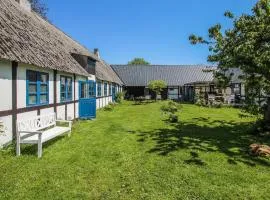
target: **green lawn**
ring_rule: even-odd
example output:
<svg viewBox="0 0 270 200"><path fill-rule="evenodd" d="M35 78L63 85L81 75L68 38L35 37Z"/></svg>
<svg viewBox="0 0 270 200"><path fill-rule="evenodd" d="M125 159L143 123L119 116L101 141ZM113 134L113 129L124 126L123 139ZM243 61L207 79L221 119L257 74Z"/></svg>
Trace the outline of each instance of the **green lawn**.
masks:
<svg viewBox="0 0 270 200"><path fill-rule="evenodd" d="M249 144L260 141L261 139L246 133L254 118L239 118L239 110L231 108L214 109L202 108L192 105L185 104L180 114L181 124L169 125L159 111L160 103L154 103L142 105L136 105L126 102L122 105L117 106L114 111L99 111L96 121L82 121L75 124L72 136L58 139L45 145L42 159L36 159L36 147L29 146L23 147L22 156L18 158L14 156L12 148L0 152L0 199L151 199L156 200L179 199L270 199L270 160L250 157L247 152ZM270 141L265 141L268 145Z"/></svg>

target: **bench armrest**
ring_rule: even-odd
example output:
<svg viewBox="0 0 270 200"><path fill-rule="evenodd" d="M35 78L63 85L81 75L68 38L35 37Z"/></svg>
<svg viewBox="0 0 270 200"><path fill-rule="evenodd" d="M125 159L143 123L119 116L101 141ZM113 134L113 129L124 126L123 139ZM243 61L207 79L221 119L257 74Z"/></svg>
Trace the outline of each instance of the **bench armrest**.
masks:
<svg viewBox="0 0 270 200"><path fill-rule="evenodd" d="M40 131L19 131L18 134L20 135L17 135L21 138L19 139L24 139L28 137L30 137L37 134L38 134L40 138L42 134L42 132ZM27 133L25 135L21 136L21 133Z"/></svg>
<svg viewBox="0 0 270 200"><path fill-rule="evenodd" d="M56 120L56 122L65 123L69 123L69 128L72 128L72 124L73 122L72 121L64 120Z"/></svg>

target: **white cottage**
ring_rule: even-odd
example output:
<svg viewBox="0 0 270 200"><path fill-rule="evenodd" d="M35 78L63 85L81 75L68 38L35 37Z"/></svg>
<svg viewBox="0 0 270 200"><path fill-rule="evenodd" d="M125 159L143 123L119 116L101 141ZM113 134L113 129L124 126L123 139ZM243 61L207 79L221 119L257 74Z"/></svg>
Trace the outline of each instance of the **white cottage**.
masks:
<svg viewBox="0 0 270 200"><path fill-rule="evenodd" d="M93 54L88 50L56 27L43 19L35 13L31 11L31 6L27 0L0 0L0 120L5 133L0 135L0 145L8 144L15 138L16 128L16 121L50 113L56 113L58 119L71 120L79 118L90 118L95 117L96 108L100 108L105 106L112 101L116 93L121 90L123 83L109 65L100 58L97 49Z"/></svg>

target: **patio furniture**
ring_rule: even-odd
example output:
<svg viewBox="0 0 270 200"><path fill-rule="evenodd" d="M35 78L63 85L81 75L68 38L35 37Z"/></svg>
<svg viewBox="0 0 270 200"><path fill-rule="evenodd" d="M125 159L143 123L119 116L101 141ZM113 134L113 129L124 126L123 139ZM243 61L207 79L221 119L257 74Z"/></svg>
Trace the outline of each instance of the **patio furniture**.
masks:
<svg viewBox="0 0 270 200"><path fill-rule="evenodd" d="M21 152L20 147L21 144L37 144L38 146L38 158L42 157L42 144L48 141L53 139L58 136L62 135L66 133L70 136L71 132L72 125L72 121L58 120L56 120L56 115L57 114L53 113L52 114L39 116L33 118L22 120L17 121L17 131L16 152L17 156L20 156ZM63 124L68 124L68 126L61 126L57 125L57 122Z"/></svg>

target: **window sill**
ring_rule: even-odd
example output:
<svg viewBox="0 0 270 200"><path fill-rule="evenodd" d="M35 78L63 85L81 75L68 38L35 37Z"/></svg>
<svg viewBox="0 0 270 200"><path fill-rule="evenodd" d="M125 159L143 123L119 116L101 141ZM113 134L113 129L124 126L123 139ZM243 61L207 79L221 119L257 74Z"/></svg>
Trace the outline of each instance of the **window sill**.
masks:
<svg viewBox="0 0 270 200"><path fill-rule="evenodd" d="M66 103L74 101L71 99L69 100L61 100L60 103Z"/></svg>
<svg viewBox="0 0 270 200"><path fill-rule="evenodd" d="M30 105L26 105L26 107L31 108L32 107L36 107L49 105L49 103L46 103L42 104L35 104L31 105L30 103Z"/></svg>

